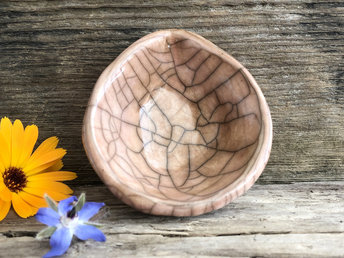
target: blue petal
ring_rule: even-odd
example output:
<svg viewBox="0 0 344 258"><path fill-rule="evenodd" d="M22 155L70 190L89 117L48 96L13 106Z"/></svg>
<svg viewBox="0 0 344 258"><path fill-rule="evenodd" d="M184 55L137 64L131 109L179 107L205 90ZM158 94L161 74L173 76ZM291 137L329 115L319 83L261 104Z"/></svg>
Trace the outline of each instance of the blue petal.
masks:
<svg viewBox="0 0 344 258"><path fill-rule="evenodd" d="M38 221L45 224L49 226L55 226L60 223L59 222L60 217L59 214L52 209L50 208L40 208L35 217Z"/></svg>
<svg viewBox="0 0 344 258"><path fill-rule="evenodd" d="M46 254L43 256L44 258L49 257L58 256L64 254L68 249L71 243L72 238L74 234L67 228L63 227L61 228L56 230L50 239L51 250Z"/></svg>
<svg viewBox="0 0 344 258"><path fill-rule="evenodd" d="M104 203L90 202L86 202L82 209L78 212L79 220L83 221L87 221L91 218L97 213L98 213L99 209L103 207L105 205Z"/></svg>
<svg viewBox="0 0 344 258"><path fill-rule="evenodd" d="M62 216L64 216L74 207L71 204L75 201L77 201L77 198L74 196L72 196L59 202L58 206L59 212Z"/></svg>
<svg viewBox="0 0 344 258"><path fill-rule="evenodd" d="M106 241L106 238L104 234L97 228L91 225L79 224L76 228L74 233L79 239L84 240L91 239L102 242Z"/></svg>

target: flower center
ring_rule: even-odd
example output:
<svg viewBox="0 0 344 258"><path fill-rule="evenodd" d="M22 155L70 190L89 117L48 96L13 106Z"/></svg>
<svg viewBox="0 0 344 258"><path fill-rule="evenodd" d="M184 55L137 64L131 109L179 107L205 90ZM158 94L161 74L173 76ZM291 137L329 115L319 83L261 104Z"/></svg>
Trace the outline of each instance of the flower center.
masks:
<svg viewBox="0 0 344 258"><path fill-rule="evenodd" d="M20 191L26 186L27 182L27 178L25 174L22 170L21 168L12 167L8 167L3 174L3 179L4 183L8 189L12 192L16 192L16 193Z"/></svg>
<svg viewBox="0 0 344 258"><path fill-rule="evenodd" d="M76 208L74 205L73 208L67 213L67 217L72 219L76 216L77 216L76 212Z"/></svg>
<svg viewBox="0 0 344 258"><path fill-rule="evenodd" d="M78 217L71 218L66 216L62 216L60 220L61 223L63 227L69 228L70 229L74 229L78 224Z"/></svg>

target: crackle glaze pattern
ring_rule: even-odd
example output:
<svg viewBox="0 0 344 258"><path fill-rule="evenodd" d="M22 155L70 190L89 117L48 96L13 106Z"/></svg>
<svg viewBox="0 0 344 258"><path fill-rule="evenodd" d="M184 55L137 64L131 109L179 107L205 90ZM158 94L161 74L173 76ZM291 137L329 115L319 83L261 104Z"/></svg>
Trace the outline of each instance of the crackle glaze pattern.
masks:
<svg viewBox="0 0 344 258"><path fill-rule="evenodd" d="M179 30L158 32L148 35L132 45L106 69L97 82L85 117L84 132L84 144L92 165L103 180L116 195L128 204L146 213L181 216L198 215L221 207L245 191L251 186L261 173L267 161L271 145L271 120L268 108L263 96L251 75L238 62L208 41L195 34Z"/></svg>

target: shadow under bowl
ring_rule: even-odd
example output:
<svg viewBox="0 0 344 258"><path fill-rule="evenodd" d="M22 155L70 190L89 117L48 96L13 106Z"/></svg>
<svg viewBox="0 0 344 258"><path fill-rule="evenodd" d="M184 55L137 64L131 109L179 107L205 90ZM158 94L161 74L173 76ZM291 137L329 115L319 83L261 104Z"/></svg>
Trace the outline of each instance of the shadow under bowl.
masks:
<svg viewBox="0 0 344 258"><path fill-rule="evenodd" d="M196 34L181 30L166 30L149 34L133 44L105 69L95 85L84 119L83 138L85 149L92 165L102 180L116 196L129 205L143 212L157 215L188 216L199 215L222 207L246 191L253 185L263 170L269 158L272 139L272 124L268 106L258 85L248 71L235 59L209 41Z"/></svg>

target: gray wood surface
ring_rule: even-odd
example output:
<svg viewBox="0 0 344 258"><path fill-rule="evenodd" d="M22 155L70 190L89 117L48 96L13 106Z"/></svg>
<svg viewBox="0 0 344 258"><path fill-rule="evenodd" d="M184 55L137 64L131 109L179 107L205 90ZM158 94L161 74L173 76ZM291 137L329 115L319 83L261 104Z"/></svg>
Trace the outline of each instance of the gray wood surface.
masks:
<svg viewBox="0 0 344 258"><path fill-rule="evenodd" d="M197 256L340 257L344 257L344 165L344 71L344 1L278 0L274 1L196 0L188 1L166 0L90 1L0 1L0 116L22 119L25 124L34 123L40 127L40 141L54 134L61 139L61 146L67 149L68 153L64 160L65 169L77 172L79 177L72 185L78 192L86 191L90 200L105 201L108 207L97 217L109 239L105 244L77 242L66 257L185 256ZM200 34L228 52L248 68L262 89L270 107L274 128L274 139L270 161L258 182L247 194L221 210L195 218L177 218L148 216L137 212L116 200L101 183L89 164L81 143L81 129L84 112L93 86L103 69L131 44L148 33L166 28L182 28ZM33 219L21 220L12 212L0 225L0 257L34 257L44 254L48 249L48 241L36 241L33 237L42 226Z"/></svg>
<svg viewBox="0 0 344 258"><path fill-rule="evenodd" d="M301 256L314 257L339 257L344 255L344 201L344 182L328 182L326 183L299 183L284 185L255 185L248 193L222 209L202 216L182 218L150 216L138 212L116 200L104 186L78 187L75 193L86 192L90 201L106 201L106 207L97 216L95 220L103 225L102 230L106 233L107 242L101 244L90 241L84 242L80 241L73 245L66 257L115 257L138 256L144 257L159 256L187 257L194 256L242 256L289 257ZM12 212L7 219L5 224L0 223L0 256L5 253L7 257L19 257L24 254L28 257L35 257L43 254L48 251L49 245L48 240L40 241L34 239L36 232L44 227L33 218L19 221L16 215ZM13 248L14 243L21 248Z"/></svg>

